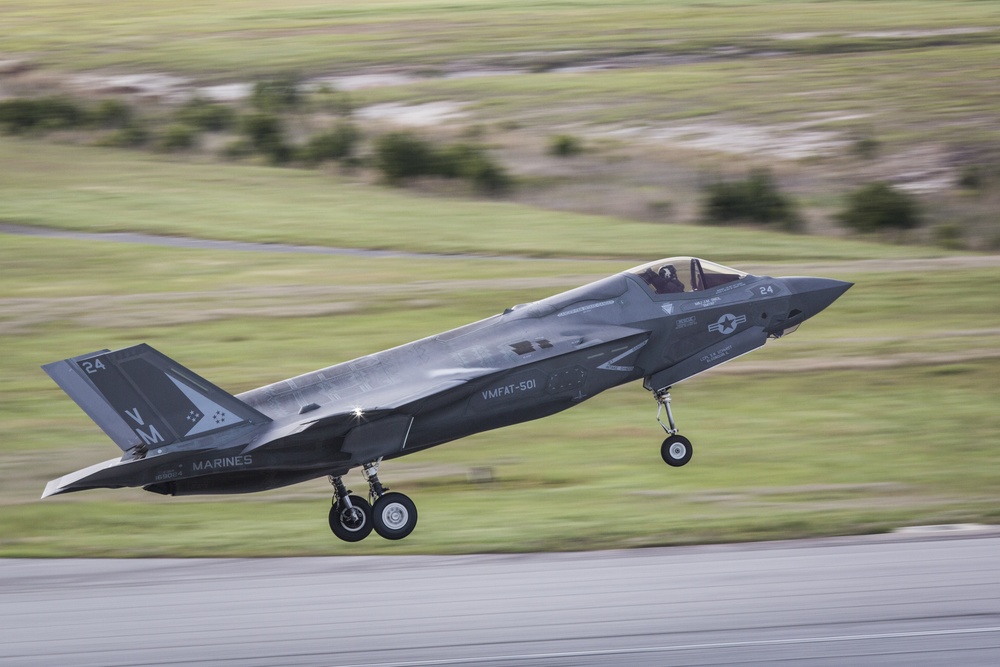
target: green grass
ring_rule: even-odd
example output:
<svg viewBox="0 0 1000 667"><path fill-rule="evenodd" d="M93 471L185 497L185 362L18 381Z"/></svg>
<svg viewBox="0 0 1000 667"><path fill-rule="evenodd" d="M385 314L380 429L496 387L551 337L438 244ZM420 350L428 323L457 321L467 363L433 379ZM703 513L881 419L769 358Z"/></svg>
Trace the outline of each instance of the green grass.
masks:
<svg viewBox="0 0 1000 667"><path fill-rule="evenodd" d="M178 161L154 155L85 147L57 145L35 140L0 137L0 167L6 176L0 184L0 220L11 223L91 231L139 231L162 235L366 248L399 249L422 252L645 259L680 254L712 257L720 262L775 261L935 256L942 250L750 231L744 229L654 225L603 217L568 214L505 203L472 200L447 202L313 171L223 164L211 165Z"/></svg>
<svg viewBox="0 0 1000 667"><path fill-rule="evenodd" d="M326 529L329 487L321 479L284 491L225 500L168 499L133 490L88 493L41 502L8 500L0 517L0 554L56 556L253 555L495 552L605 548L879 532L906 524L998 520L994 494L1000 479L991 437L1000 422L987 395L1000 364L995 361L948 376L926 368L903 369L873 384L860 373L840 372L700 380L675 392L682 425L695 442L696 458L686 469L668 469L658 458L658 432L649 398L637 385L613 391L571 412L539 422L485 434L383 465L383 479L415 498L422 516L417 531L401 544L375 539L349 546L336 542ZM491 467L495 482L469 483L468 470ZM934 405L927 405L925 385L934 385ZM349 481L357 491L364 484L355 476Z"/></svg>
<svg viewBox="0 0 1000 667"><path fill-rule="evenodd" d="M883 38L853 34L858 32L980 27L1000 28L1000 13L994 3L969 1L944 3L919 0L900 2L768 2L764 0L704 3L693 0L658 2L635 0L612 5L594 0L540 4L532 2L395 0L363 3L298 0L280 3L264 0L203 3L185 0L168 5L129 5L124 12L122 2L1 0L0 19L6 28L0 36L0 52L28 55L50 66L78 69L121 66L165 69L202 75L328 69L347 63L362 65L407 63L430 66L473 55L488 55L508 64L512 57L539 62L573 60L573 49L615 53L702 51L721 46L812 51L930 46L996 39L995 33ZM779 39L785 33L822 33L802 40ZM246 56L248 40L253 44L253 59Z"/></svg>
<svg viewBox="0 0 1000 667"><path fill-rule="evenodd" d="M0 253L3 275L0 372L0 556L153 556L488 552L620 547L877 532L906 524L998 520L994 496L1000 480L993 443L1000 419L995 409L1000 296L989 288L1000 276L995 268L857 274L848 268L823 274L858 282L840 301L796 333L712 374L681 384L673 392L680 427L695 443L695 460L683 470L670 469L659 460L654 403L638 384L618 388L556 417L479 435L383 465L383 481L415 498L422 516L416 533L399 544L373 538L353 547L336 542L325 525L330 490L323 480L251 496L172 499L134 490L88 492L37 501L46 480L115 455L116 448L37 367L44 363L106 346L114 348L146 341L233 393L444 330L571 286L577 264L542 260L408 260L402 273L399 261L181 249L3 236ZM834 370L796 372L796 360L819 358L833 362ZM904 363L886 371L862 367L872 357ZM932 355L973 352L966 362L941 364ZM470 483L470 470L492 468L494 482ZM623 267L620 262L587 263L587 268L606 274ZM761 372L749 375L724 370L763 363ZM469 274L489 278L470 289ZM350 485L363 490L363 482L352 473Z"/></svg>
<svg viewBox="0 0 1000 667"><path fill-rule="evenodd" d="M249 556L368 553L452 553L611 548L878 532L909 524L999 520L996 379L1000 366L1000 268L935 268L861 273L852 260L939 257L950 253L934 248L737 229L658 224L556 212L490 200L454 200L374 185L367 175L210 163L206 156L179 157L70 145L95 138L67 131L43 139L0 136L0 222L91 232L133 231L159 235L452 254L452 258L385 258L184 249L0 235L0 556ZM768 157L721 158L645 141L593 137L602 128L689 122L768 128L776 135L821 129L880 141L879 158L863 163L847 154L776 164L774 170L804 204L828 215L857 180L990 159L1000 106L993 65L1000 56L1000 4L994 2L689 0L547 3L496 0L244 1L149 3L0 0L0 53L44 68L12 79L13 85L44 88L52 71L167 72L205 82L248 81L262 76L352 74L380 65L425 75L410 85L351 92L351 103L463 101L470 115L441 134L481 123L484 142L530 163L549 135L566 132L585 137L582 167L552 174L525 169L525 190L592 172L594 184L622 176L634 194L644 187L683 209L706 173L736 171ZM330 489L323 479L254 496L172 499L130 489L87 492L38 501L47 480L117 454L116 448L38 368L43 363L101 348L147 342L234 393L445 330L660 256L698 255L735 266L821 263L835 267L819 274L857 282L840 301L796 333L719 370L677 386L674 405L681 428L695 442L695 460L679 471L661 463L654 404L639 385L618 388L556 417L477 436L384 464L383 482L414 497L422 517L416 533L402 542L338 543L325 525ZM553 68L627 55L697 56L683 63L571 74ZM450 68L518 67L533 73L489 78L445 79ZM470 472L490 468L494 482L473 483Z"/></svg>
<svg viewBox="0 0 1000 667"><path fill-rule="evenodd" d="M974 136L996 137L996 111L1000 102L989 64L1000 59L1000 44L952 47L946 51L923 49L868 53L800 54L706 62L667 67L655 67L575 73L522 74L516 76L430 80L402 87L356 92L357 104L396 101L402 96L417 103L439 100L471 100L478 117L485 119L516 119L526 125L656 124L722 115L729 122L776 126L788 133L804 130L797 123L808 122L808 129L872 131L883 141L910 141L931 130L935 139L958 141Z"/></svg>

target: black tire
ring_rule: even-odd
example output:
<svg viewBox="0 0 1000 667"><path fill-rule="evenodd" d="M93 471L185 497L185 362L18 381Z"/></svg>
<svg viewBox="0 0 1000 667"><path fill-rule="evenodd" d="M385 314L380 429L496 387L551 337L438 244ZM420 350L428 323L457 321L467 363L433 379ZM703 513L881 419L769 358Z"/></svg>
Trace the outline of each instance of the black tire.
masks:
<svg viewBox="0 0 1000 667"><path fill-rule="evenodd" d="M350 495L351 508L346 507L342 502L335 503L329 512L329 524L332 531L339 539L348 542L357 542L366 538L371 532L373 528L372 513L372 507L366 499L356 495Z"/></svg>
<svg viewBox="0 0 1000 667"><path fill-rule="evenodd" d="M411 499L402 493L391 492L383 495L375 501L372 511L372 521L375 531L384 538L391 540L399 540L409 535L415 527L417 522L417 510Z"/></svg>
<svg viewBox="0 0 1000 667"><path fill-rule="evenodd" d="M691 443L688 439L680 435L672 435L664 440L661 446L661 456L665 463L673 467L681 467L688 463L692 458L693 450Z"/></svg>

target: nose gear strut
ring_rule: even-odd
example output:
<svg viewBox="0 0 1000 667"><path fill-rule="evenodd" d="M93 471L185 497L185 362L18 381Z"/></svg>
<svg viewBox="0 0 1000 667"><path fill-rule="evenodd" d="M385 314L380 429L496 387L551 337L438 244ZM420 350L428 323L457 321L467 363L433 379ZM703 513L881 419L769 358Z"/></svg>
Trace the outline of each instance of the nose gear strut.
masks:
<svg viewBox="0 0 1000 667"><path fill-rule="evenodd" d="M673 467L681 467L690 461L693 453L692 443L685 437L680 435L671 410L670 386L663 389L654 391L654 397L658 404L656 419L668 436L661 445L661 456L665 463ZM664 424L660 417L665 408L668 424Z"/></svg>

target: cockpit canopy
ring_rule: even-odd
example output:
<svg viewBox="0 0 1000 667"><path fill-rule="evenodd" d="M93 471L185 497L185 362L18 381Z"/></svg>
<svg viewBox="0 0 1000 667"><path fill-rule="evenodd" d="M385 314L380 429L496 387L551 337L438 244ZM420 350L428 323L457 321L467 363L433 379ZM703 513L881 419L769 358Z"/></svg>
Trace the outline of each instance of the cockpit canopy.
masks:
<svg viewBox="0 0 1000 667"><path fill-rule="evenodd" d="M749 274L716 263L691 257L673 257L659 260L632 269L628 272L640 277L656 294L665 294L702 291L744 278Z"/></svg>

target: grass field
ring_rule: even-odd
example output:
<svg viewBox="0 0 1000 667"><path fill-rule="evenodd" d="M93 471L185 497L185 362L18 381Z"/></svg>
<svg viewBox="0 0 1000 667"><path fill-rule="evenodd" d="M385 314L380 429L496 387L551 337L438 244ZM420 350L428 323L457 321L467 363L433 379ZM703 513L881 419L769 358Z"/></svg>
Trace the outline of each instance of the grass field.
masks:
<svg viewBox="0 0 1000 667"><path fill-rule="evenodd" d="M894 48L968 42L998 41L1000 11L992 2L962 1L944 3L919 0L900 2L774 2L748 0L702 3L697 0L629 1L612 5L594 0L540 4L533 2L393 0L363 3L295 0L278 4L264 0L231 0L209 3L184 0L166 6L154 4L137 5L119 2L2 0L0 17L7 28L0 37L0 52L27 53L50 65L83 69L137 65L198 74L242 71L309 70L346 62L362 65L408 62L428 66L485 54L510 65L512 56L528 62L573 62L575 49L611 53L685 53L719 46L809 51L880 48L880 32L893 32ZM988 29L985 33L957 31L972 27ZM247 40L252 40L253 59L247 59ZM924 34L928 28L953 32Z"/></svg>
<svg viewBox="0 0 1000 667"><path fill-rule="evenodd" d="M213 151L231 136L208 137L204 149L175 155L94 147L95 130L0 138L0 224L83 231L401 251L414 254L392 258L182 248L0 233L0 556L254 556L316 554L505 552L625 547L879 532L911 524L1000 521L997 386L1000 358L1000 263L954 250L844 236L832 221L847 191L882 178L917 192L929 216L925 240L954 225L970 247L998 247L1000 93L993 65L1000 57L1000 2L691 0L545 3L495 0L245 1L150 3L0 0L0 97L68 90L83 97L119 94L75 77L138 74L186 76L181 88L282 76L406 75L395 82L349 92L366 141L394 125L359 113L377 104L455 103L461 115L418 130L441 141L479 140L513 172L519 186L507 200L473 199L467 191L426 182L407 189L380 186L370 169L291 169L221 161ZM325 525L331 490L324 479L249 497L167 498L132 489L87 492L38 501L47 480L116 455L117 449L39 369L40 364L96 350L146 342L233 393L446 330L658 257L693 254L738 267L852 280L857 286L799 332L674 389L674 407L682 431L694 441L694 461L678 471L661 463L654 402L639 385L618 388L553 418L482 434L383 465L382 481L416 500L421 522L403 542L339 543ZM691 225L702 183L764 165L799 203L815 236ZM586 150L566 161L544 153L547 139L562 132L580 137ZM177 101L131 97L153 122L166 122ZM285 119L299 129L333 121L311 107ZM977 188L958 188L957 177L970 168L982 169ZM863 139L874 140L873 157L855 151Z"/></svg>
<svg viewBox="0 0 1000 667"><path fill-rule="evenodd" d="M397 113L428 103L448 104L454 115L421 123L417 130L442 141L473 137L498 156L519 184L509 198L535 207L667 222L691 222L699 216L699 188L710 179L739 176L751 167L768 166L800 204L810 232L830 233L848 191L873 180L887 180L921 196L929 230L917 236L925 242L944 237L948 245L989 250L1000 246L994 213L1000 197L1000 97L993 72L1000 55L1000 10L995 3L975 1L793 2L631 1L612 5L586 0L545 4L470 0L454 3L408 0L364 4L308 0L200 3L186 0L171 5L74 2L0 0L0 96L64 93L85 97L128 96L148 113L152 137L168 126L177 101L209 84L247 84L281 75L317 85L352 77L389 77L347 92L355 121L369 138L411 122ZM558 133L578 134L587 150L572 160L555 160L545 154L546 140ZM313 109L286 120L297 140L330 124L329 112ZM128 201L127 193L106 187L87 193L100 211ZM283 236L282 211L255 206L273 220L266 230L246 229L260 238ZM467 237L448 242L420 240L452 253L469 249ZM198 149L202 158L213 159L226 138L215 136ZM158 202L189 217L200 212L196 203ZM976 193L957 186L972 171L984 175ZM587 223L577 218L582 247L594 248ZM225 181L202 178L214 196L224 196ZM397 115L369 117L364 114L385 105L396 105ZM343 239L336 243L368 245L372 238ZM145 75L145 85L115 78ZM96 138L72 136L67 140L93 143ZM362 207L380 220L380 208ZM341 210L352 205L332 196Z"/></svg>
<svg viewBox="0 0 1000 667"><path fill-rule="evenodd" d="M0 492L0 555L255 555L515 551L633 546L871 532L913 523L997 520L995 373L999 370L1000 298L989 286L1000 280L1000 268L960 268L859 274L848 259L870 257L879 248L824 239L831 249L818 255L838 258L847 269L823 274L858 282L847 296L799 332L674 391L681 428L695 441L696 461L682 470L667 469L658 458L659 433L650 396L637 385L619 388L555 418L484 434L384 465L383 480L414 497L422 514L417 532L401 544L372 539L351 547L336 542L324 525L330 490L323 480L249 497L167 499L136 490L90 492L37 501L46 480L114 455L115 448L38 368L39 364L95 349L148 342L234 393L446 329L637 263L641 259L576 263L561 260L427 259L398 260L179 249L3 235L0 383L0 453L4 470ZM815 238L791 236L785 260L809 254ZM598 219L609 238L629 223ZM490 469L493 482L473 482L479 469ZM204 202L207 219L226 202ZM802 362L826 362L825 370L809 370ZM403 208L390 217L397 225L407 222ZM695 239L704 229L681 229Z"/></svg>
<svg viewBox="0 0 1000 667"><path fill-rule="evenodd" d="M54 145L32 140L0 137L0 166L5 167L0 219L9 223L94 231L139 231L167 235L236 240L407 250L422 252L621 258L644 258L653 244L658 255L669 256L682 246L688 254L710 254L722 261L786 261L934 256L944 254L938 249L812 237L800 237L730 228L697 228L679 225L658 225L560 213L497 202L441 200L435 197L422 197L311 171L244 166L199 164L107 149Z"/></svg>

